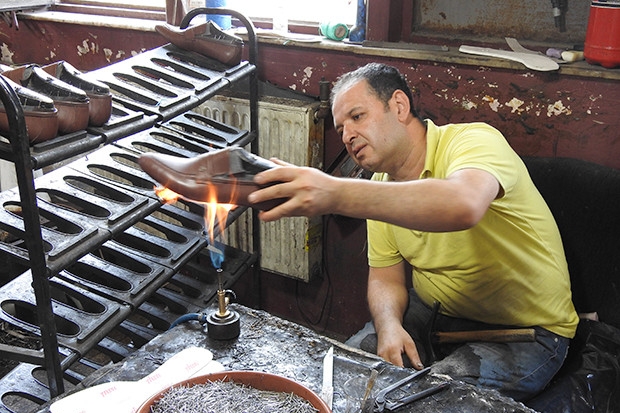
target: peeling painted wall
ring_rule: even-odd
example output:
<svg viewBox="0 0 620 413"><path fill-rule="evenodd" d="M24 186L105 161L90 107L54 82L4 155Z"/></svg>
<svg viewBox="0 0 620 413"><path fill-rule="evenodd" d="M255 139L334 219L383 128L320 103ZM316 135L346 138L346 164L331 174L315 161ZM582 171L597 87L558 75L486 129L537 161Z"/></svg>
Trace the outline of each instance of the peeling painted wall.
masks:
<svg viewBox="0 0 620 413"><path fill-rule="evenodd" d="M19 30L7 26L4 22L0 22L0 49L2 62L6 64L22 64L28 62L42 64L50 63L60 60L68 61L80 70L92 70L113 63L163 44L165 40L157 33L122 29L113 29L97 26L85 26L73 24L56 23L52 24L42 21L29 20L20 22Z"/></svg>
<svg viewBox="0 0 620 413"><path fill-rule="evenodd" d="M414 91L416 106L420 114L440 124L447 123L482 121L489 123L502 131L514 148L523 155L564 156L584 159L620 169L620 124L618 108L620 101L620 82L593 78L567 76L556 73L496 69L474 66L441 64L430 62L363 56L305 49L301 51L291 47L276 47L262 46L261 63L261 77L281 87L316 96L321 78L332 81L340 74L373 60L394 64L406 75ZM327 142L339 149L341 145L336 135L328 127ZM327 147L328 154L336 151Z"/></svg>
<svg viewBox="0 0 620 413"><path fill-rule="evenodd" d="M617 107L620 102L620 82L602 81L595 79L563 77L553 73L503 71L472 67L438 66L413 66L406 72L418 98L419 111L440 123L479 121L487 122L501 130L514 148L523 155L576 157L620 168L620 148L618 141L620 124Z"/></svg>

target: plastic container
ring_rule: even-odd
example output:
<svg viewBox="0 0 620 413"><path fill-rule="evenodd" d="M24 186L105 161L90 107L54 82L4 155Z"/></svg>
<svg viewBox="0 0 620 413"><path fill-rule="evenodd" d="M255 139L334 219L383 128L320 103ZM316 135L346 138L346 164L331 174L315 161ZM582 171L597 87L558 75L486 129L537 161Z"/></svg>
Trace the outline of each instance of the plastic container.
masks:
<svg viewBox="0 0 620 413"><path fill-rule="evenodd" d="M346 38L349 34L349 29L347 25L343 23L326 22L319 24L319 33L324 36L332 40L341 41Z"/></svg>
<svg viewBox="0 0 620 413"><path fill-rule="evenodd" d="M358 0L357 5L356 19L356 23L354 27L350 30L349 35L349 40L355 43L359 43L363 42L366 38L366 5L365 0Z"/></svg>
<svg viewBox="0 0 620 413"><path fill-rule="evenodd" d="M207 15L207 19L208 19L216 23L221 29L226 30L231 29L231 15ZM205 7L218 7L227 8L227 0L205 0Z"/></svg>
<svg viewBox="0 0 620 413"><path fill-rule="evenodd" d="M584 56L586 61L591 64L597 64L607 68L612 68L620 66L620 0L612 0L608 1L592 1L590 11L584 47Z"/></svg>
<svg viewBox="0 0 620 413"><path fill-rule="evenodd" d="M274 32L278 32L282 34L288 33L289 29L289 25L287 12L286 5L284 1L280 1L277 5L273 14L272 21L272 28Z"/></svg>

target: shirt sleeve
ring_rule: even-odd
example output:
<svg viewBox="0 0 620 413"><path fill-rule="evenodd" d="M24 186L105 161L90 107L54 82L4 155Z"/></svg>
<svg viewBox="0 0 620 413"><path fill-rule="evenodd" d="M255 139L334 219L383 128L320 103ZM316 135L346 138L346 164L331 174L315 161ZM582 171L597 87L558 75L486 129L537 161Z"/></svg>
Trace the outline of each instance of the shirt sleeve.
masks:
<svg viewBox="0 0 620 413"><path fill-rule="evenodd" d="M446 177L459 170L470 168L483 170L494 176L498 181L502 189L502 195L511 190L518 178L518 169L515 164L518 160L512 149L502 134L496 129L484 123L474 123L463 129L449 143L442 155L447 157L445 165L448 165L446 171Z"/></svg>

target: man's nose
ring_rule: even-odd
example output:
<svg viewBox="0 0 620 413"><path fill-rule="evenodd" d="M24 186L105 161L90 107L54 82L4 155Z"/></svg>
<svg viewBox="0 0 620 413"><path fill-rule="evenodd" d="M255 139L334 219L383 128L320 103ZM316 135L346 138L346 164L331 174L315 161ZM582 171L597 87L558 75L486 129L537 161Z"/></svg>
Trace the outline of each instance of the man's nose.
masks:
<svg viewBox="0 0 620 413"><path fill-rule="evenodd" d="M342 128L342 141L346 146L346 144L350 144L354 137L353 129L345 124Z"/></svg>

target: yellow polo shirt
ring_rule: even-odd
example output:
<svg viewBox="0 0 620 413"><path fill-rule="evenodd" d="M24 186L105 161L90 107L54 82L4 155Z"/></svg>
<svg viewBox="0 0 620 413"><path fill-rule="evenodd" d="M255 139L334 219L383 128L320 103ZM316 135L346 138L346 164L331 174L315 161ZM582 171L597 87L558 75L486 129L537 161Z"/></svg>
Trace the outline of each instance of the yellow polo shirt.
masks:
<svg viewBox="0 0 620 413"><path fill-rule="evenodd" d="M422 300L429 305L438 300L444 314L488 323L512 326L540 326L559 335L570 338L574 336L578 320L571 298L570 281L559 231L550 210L532 182L524 164L499 131L484 123L456 124L439 127L427 120L427 151L424 170L419 179L435 178L444 179L457 170L468 168L482 169L493 175L501 186L503 194L493 202L482 220L472 228L460 231L436 233L416 231L373 220L367 220L369 248L368 257L370 267L388 267L404 259L413 266L413 286ZM390 177L383 173L376 173L372 180L387 181Z"/></svg>

